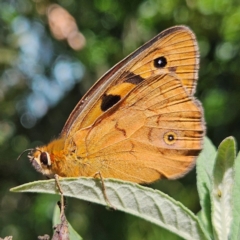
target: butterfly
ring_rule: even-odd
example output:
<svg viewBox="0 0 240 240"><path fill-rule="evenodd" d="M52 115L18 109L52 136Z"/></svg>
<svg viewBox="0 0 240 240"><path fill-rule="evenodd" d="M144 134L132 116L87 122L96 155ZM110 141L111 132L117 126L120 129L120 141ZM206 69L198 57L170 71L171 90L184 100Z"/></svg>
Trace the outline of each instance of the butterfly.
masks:
<svg viewBox="0 0 240 240"><path fill-rule="evenodd" d="M47 145L35 148L30 154L29 158L35 169L48 177L52 177L56 174L62 177L92 177L99 171L104 178L114 178L139 183L150 183L162 178L167 178L171 179L180 177L192 169L196 159L202 148L205 129L203 110L200 103L194 96L198 76L199 62L199 53L196 38L193 32L187 26L175 26L160 33L117 64L98 80L79 102L70 115L59 137Z"/></svg>

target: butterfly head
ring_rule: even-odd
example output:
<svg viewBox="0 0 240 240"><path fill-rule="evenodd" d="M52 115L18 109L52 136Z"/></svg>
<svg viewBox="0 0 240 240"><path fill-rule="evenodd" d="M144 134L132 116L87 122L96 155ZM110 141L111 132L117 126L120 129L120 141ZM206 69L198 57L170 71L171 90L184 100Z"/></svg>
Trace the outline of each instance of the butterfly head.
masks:
<svg viewBox="0 0 240 240"><path fill-rule="evenodd" d="M55 173L56 174L61 175L61 171L57 168L59 167L57 163L59 161L63 160L64 158L63 150L64 146L65 140L61 138L54 140L47 145L39 147L37 147L33 149L29 149L30 151L28 155L28 157L32 165L35 169L37 171L50 178L53 178Z"/></svg>
<svg viewBox="0 0 240 240"><path fill-rule="evenodd" d="M36 148L31 151L28 155L28 157L32 165L35 169L37 171L48 177L52 178L54 174L52 171L52 163L50 155L48 151L46 151L45 147L40 147L42 148Z"/></svg>

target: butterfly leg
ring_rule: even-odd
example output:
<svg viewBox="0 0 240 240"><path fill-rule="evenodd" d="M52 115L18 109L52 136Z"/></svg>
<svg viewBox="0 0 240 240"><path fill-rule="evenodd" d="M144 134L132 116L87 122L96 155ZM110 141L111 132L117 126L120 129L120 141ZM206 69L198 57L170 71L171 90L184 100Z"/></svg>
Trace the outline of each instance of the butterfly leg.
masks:
<svg viewBox="0 0 240 240"><path fill-rule="evenodd" d="M110 207L111 208L114 210L117 210L116 207L113 206L108 198L106 191L106 187L104 181L104 180L100 171L98 173L97 171L94 175L94 177L95 179L97 175L99 176L102 184L102 189L104 197L106 202Z"/></svg>
<svg viewBox="0 0 240 240"><path fill-rule="evenodd" d="M65 203L64 202L64 197L63 192L59 181L59 177L56 173L54 176L56 185L59 191L61 196L60 205L60 217L61 219L64 214Z"/></svg>

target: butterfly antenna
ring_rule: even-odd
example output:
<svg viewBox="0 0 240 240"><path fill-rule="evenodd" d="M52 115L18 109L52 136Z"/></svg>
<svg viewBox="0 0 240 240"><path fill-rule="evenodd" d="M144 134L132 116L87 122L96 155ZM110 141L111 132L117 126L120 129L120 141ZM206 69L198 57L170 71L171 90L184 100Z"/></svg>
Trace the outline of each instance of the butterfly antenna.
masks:
<svg viewBox="0 0 240 240"><path fill-rule="evenodd" d="M17 162L25 152L27 152L31 151L31 152L36 149L32 148L32 149L28 149L24 150L19 156L18 155Z"/></svg>

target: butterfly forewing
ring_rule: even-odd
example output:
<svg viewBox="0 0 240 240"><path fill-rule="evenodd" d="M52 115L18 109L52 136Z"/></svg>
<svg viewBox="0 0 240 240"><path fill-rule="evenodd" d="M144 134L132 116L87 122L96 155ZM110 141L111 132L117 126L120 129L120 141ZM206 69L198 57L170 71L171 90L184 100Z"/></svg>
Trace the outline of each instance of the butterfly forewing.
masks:
<svg viewBox="0 0 240 240"><path fill-rule="evenodd" d="M66 135L70 136L78 130L89 126L95 122L108 108L100 108L106 100L110 100L108 105L111 107L119 101L141 82L150 77L159 76L166 73L174 73L179 78L189 94L190 95L194 95L197 78L199 65L198 54L199 56L196 40L194 35L190 29L184 26L175 26L164 31L145 44L137 50L115 66L107 73L92 87L75 108L68 119L62 131L62 136ZM112 99L110 93L114 87L118 87L123 83L128 83L132 85L120 90L115 95ZM120 96L118 101L115 96Z"/></svg>

